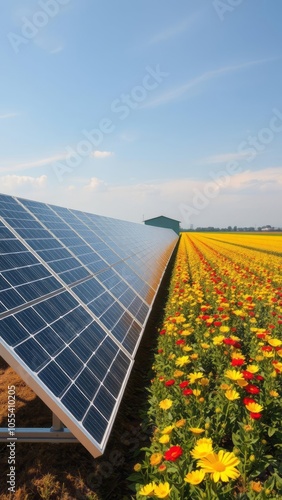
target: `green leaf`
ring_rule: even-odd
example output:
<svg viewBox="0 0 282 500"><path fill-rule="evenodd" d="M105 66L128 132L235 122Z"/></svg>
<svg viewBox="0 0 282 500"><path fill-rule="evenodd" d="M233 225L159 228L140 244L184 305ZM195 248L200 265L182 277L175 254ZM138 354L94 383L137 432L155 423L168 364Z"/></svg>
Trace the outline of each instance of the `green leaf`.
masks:
<svg viewBox="0 0 282 500"><path fill-rule="evenodd" d="M268 436L270 437L274 435L277 430L275 427L269 427L268 430Z"/></svg>

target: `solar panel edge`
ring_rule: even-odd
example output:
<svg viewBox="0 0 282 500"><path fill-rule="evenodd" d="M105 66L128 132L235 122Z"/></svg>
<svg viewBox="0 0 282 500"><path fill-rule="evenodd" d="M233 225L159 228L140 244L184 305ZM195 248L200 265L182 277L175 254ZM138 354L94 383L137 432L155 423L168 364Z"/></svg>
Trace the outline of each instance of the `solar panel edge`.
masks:
<svg viewBox="0 0 282 500"><path fill-rule="evenodd" d="M155 303L155 301L159 291L161 285L165 274L168 267L174 251L176 247L178 242L178 237L172 245L169 253L169 257L168 257L166 265L160 278L159 282L154 298L153 302L151 304L145 319L144 322L144 326L142 331L140 334L139 342L137 343L135 348L132 354L133 358L135 358L137 352L144 332L146 328L147 324L149 318Z"/></svg>

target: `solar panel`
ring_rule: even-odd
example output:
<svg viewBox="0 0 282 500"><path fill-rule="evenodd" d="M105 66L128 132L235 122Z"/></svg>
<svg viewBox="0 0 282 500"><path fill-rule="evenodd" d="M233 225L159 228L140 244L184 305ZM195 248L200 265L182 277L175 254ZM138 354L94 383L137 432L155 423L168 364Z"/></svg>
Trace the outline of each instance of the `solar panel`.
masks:
<svg viewBox="0 0 282 500"><path fill-rule="evenodd" d="M151 308L167 264L177 241L177 236L173 231L114 219L0 194L0 352L3 357L62 421L95 458L103 453L118 409Z"/></svg>

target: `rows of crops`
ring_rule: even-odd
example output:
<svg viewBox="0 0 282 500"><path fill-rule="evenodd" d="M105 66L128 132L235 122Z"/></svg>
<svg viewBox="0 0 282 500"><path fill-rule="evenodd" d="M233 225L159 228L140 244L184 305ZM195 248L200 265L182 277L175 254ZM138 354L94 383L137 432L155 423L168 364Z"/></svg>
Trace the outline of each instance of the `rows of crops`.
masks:
<svg viewBox="0 0 282 500"><path fill-rule="evenodd" d="M153 368L155 373L149 391L150 404L149 419L155 428L150 447L146 448L144 460L136 464L131 478L136 488L136 498L205 499L247 499L282 498L282 431L281 427L282 403L282 236L248 235L186 233L182 235L178 251L163 325L159 333L158 347Z"/></svg>

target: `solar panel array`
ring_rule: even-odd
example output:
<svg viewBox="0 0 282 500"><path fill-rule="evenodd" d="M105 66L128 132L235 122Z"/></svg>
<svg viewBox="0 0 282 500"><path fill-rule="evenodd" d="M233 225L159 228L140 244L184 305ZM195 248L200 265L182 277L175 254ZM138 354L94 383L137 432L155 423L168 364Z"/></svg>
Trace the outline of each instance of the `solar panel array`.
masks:
<svg viewBox="0 0 282 500"><path fill-rule="evenodd" d="M177 242L177 236L172 230L150 227L0 194L0 353L8 362L94 456L103 453L111 428L127 382L149 313L168 261Z"/></svg>

